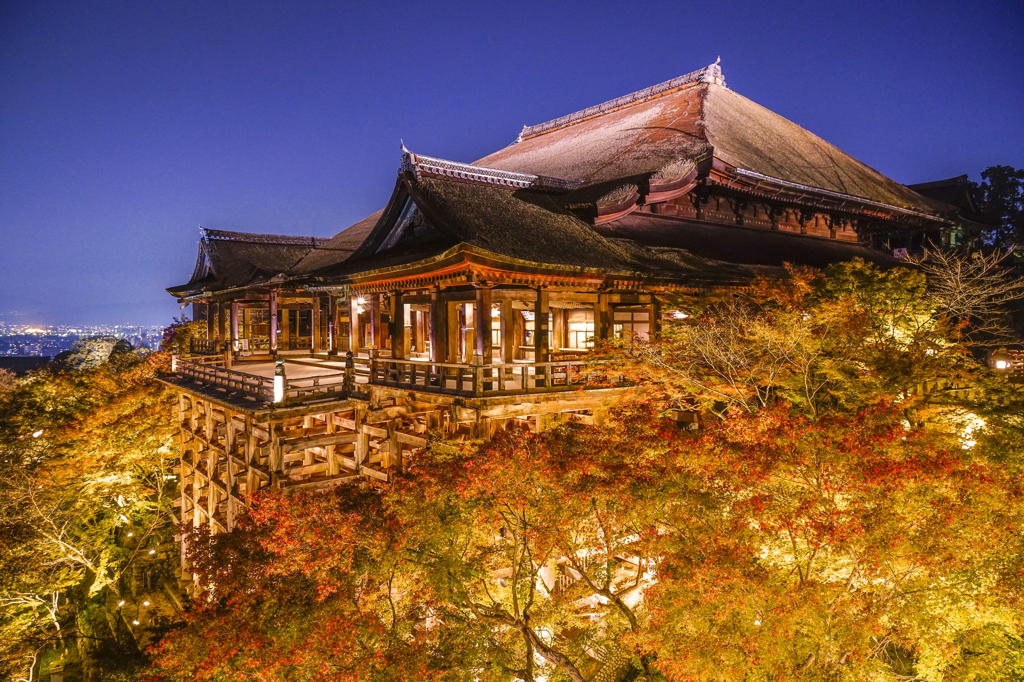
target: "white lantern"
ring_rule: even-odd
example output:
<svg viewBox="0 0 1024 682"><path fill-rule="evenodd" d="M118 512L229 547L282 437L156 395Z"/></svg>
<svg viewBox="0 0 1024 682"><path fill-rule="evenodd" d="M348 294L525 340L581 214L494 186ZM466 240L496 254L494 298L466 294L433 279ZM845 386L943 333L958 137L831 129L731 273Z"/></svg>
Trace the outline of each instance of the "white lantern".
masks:
<svg viewBox="0 0 1024 682"><path fill-rule="evenodd" d="M282 359L278 359L275 369L274 382L274 403L283 403L285 396L285 373L284 362Z"/></svg>

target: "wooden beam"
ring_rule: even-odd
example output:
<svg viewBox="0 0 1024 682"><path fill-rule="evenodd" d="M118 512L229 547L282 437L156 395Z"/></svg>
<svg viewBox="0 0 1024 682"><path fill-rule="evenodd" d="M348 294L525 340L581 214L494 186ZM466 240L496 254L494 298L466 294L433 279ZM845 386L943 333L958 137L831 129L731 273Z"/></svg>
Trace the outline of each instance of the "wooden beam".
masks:
<svg viewBox="0 0 1024 682"><path fill-rule="evenodd" d="M283 454L287 454L320 447L325 447L356 442L358 436L354 433L346 433L342 434L332 434L316 436L311 436L295 439L282 440L281 445Z"/></svg>

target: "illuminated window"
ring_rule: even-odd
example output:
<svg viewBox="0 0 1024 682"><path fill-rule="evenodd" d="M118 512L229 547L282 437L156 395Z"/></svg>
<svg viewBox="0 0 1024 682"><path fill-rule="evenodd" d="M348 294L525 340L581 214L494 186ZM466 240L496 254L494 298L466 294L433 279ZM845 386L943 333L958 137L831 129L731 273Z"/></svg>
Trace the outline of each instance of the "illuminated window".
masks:
<svg viewBox="0 0 1024 682"><path fill-rule="evenodd" d="M595 328L594 323L594 314L592 310L580 309L566 310L567 334L567 344L569 348L584 349L592 347Z"/></svg>
<svg viewBox="0 0 1024 682"><path fill-rule="evenodd" d="M620 338L634 334L645 340L647 339L650 331L649 316L649 311L646 309L616 309L613 315L613 333L616 338Z"/></svg>

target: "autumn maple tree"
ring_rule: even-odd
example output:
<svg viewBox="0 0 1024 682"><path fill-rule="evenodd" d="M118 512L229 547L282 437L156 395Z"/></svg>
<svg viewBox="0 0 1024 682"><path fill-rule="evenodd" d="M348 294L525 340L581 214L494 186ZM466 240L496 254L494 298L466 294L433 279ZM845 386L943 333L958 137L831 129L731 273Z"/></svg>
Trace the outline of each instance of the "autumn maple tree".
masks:
<svg viewBox="0 0 1024 682"><path fill-rule="evenodd" d="M1024 486L1024 399L1020 386L987 371L972 354L969 319L950 314L926 268L883 270L855 261L820 272L793 270L784 279L762 279L742 295L676 302L688 314L651 339L627 338L602 351L602 360L636 380L637 389L584 424L568 417L537 433L512 427L489 442L455 443L436 437L391 483L314 493L257 495L234 533L210 537L192 530L191 557L202 593L185 628L167 637L156 651L152 674L159 679L404 679L608 682L619 680L1012 680L1024 673ZM682 409L701 413L701 429L684 431L673 418Z"/></svg>
<svg viewBox="0 0 1024 682"><path fill-rule="evenodd" d="M73 649L88 670L94 650L107 640L117 645L116 621L108 618L107 596L116 604L127 572L138 563L152 563L156 546L171 548L170 508L174 490L168 481L173 425L169 392L155 380L157 369L168 359L159 354L143 358L124 345L96 367L77 369L60 364L16 381L8 379L0 396L0 659L0 676L32 680L45 653L60 659Z"/></svg>

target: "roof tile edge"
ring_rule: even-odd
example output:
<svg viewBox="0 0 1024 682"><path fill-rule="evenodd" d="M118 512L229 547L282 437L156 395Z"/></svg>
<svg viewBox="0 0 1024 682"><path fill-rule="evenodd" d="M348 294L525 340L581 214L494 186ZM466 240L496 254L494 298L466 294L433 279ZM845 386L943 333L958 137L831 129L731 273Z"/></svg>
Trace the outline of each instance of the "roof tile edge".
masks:
<svg viewBox="0 0 1024 682"><path fill-rule="evenodd" d="M693 83L711 83L726 86L719 59L716 62L703 68L594 106L533 126L525 126L515 142L517 143L523 140L612 111L646 101L654 97Z"/></svg>
<svg viewBox="0 0 1024 682"><path fill-rule="evenodd" d="M326 242L328 238L255 233L221 230L201 227L203 241L235 241L239 242L284 245L309 246L314 247Z"/></svg>
<svg viewBox="0 0 1024 682"><path fill-rule="evenodd" d="M544 189L564 191L574 190L582 184L582 180L570 180L510 171L451 161L434 157L419 155L407 150L404 154L400 171L410 171L418 178L423 174L473 181L487 184L520 189Z"/></svg>

